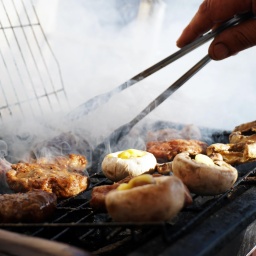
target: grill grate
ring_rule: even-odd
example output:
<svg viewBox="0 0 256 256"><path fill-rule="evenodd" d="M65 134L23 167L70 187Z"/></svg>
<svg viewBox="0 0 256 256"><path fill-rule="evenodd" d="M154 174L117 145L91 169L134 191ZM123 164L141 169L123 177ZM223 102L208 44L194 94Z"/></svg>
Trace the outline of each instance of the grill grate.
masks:
<svg viewBox="0 0 256 256"><path fill-rule="evenodd" d="M102 184L111 184L102 174L91 174L91 184L89 189L83 193L75 197L59 201L56 213L51 222L34 224L28 223L9 224L11 223L0 224L1 228L16 232L34 236L67 243L84 249L98 255L117 255L124 250L128 253L136 252L142 255L158 255L161 251L165 255L194 255L195 251L199 251L197 255L216 255L216 252L237 235L243 231L256 217L256 188L246 181L255 176L254 163L238 166L240 176L237 182L232 189L224 194L215 197L205 196L203 197L194 195L194 201L193 205L183 210L173 222L143 223L120 223L112 222L109 216L104 213L94 213L89 204L91 189L95 186ZM193 252L191 252L190 246L193 246ZM184 241L188 244L183 246Z"/></svg>
<svg viewBox="0 0 256 256"><path fill-rule="evenodd" d="M38 17L34 6L30 0L0 0L0 68L1 72L0 85L0 117L2 120L14 116L33 116L45 114L53 111L60 110L67 102L63 81L59 64L47 39Z"/></svg>

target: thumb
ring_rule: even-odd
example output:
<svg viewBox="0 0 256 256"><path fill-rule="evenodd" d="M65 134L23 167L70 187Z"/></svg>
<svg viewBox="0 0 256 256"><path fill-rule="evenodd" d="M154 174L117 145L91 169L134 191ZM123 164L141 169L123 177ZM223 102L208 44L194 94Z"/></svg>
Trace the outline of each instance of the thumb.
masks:
<svg viewBox="0 0 256 256"><path fill-rule="evenodd" d="M256 45L256 20L252 19L238 25L234 27L228 29L224 31L215 38L209 47L209 53L210 57L214 60L221 60L233 55L241 51Z"/></svg>

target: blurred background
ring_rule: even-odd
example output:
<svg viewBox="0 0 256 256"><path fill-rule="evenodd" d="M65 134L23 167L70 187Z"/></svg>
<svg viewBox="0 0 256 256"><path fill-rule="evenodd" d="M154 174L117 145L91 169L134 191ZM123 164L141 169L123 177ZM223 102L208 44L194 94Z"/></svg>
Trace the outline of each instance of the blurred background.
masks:
<svg viewBox="0 0 256 256"><path fill-rule="evenodd" d="M180 77L193 65L207 54L207 44L128 89L116 95L107 103L92 113L70 122L66 115L94 96L109 91L147 68L178 50L175 42L196 11L201 1L167 0L59 0L2 0L0 8L2 32L0 38L2 72L7 68L6 79L0 77L1 86L2 134L10 132L23 133L34 130L36 134L50 135L44 127L50 127L60 131L77 127L90 136L96 138L105 136L121 125L130 121L154 99ZM240 123L255 120L254 105L256 92L254 47L228 59L218 62L212 61L163 103L143 119L140 123L161 120L185 124L192 124L204 127L230 130ZM38 99L36 104L28 104L33 97ZM10 49L12 44L16 47L11 53ZM8 66L8 59L13 61ZM27 98L20 96L27 93ZM23 118L23 113L30 118Z"/></svg>

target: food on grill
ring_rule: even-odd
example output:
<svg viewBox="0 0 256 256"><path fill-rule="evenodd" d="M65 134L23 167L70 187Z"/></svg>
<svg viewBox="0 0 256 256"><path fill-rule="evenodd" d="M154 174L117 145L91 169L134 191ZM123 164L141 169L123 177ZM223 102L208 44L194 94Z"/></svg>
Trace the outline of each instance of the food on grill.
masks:
<svg viewBox="0 0 256 256"><path fill-rule="evenodd" d="M149 131L147 134L146 141L166 141L176 139L191 139L200 140L202 137L200 129L196 126L192 124L188 125L185 125L182 129L168 128L161 129L154 131Z"/></svg>
<svg viewBox="0 0 256 256"><path fill-rule="evenodd" d="M40 164L54 164L59 166L60 167L66 168L70 171L72 171L83 172L86 168L87 163L87 159L82 155L76 154L69 154L68 156L64 156L48 157L41 157L35 160L34 162Z"/></svg>
<svg viewBox="0 0 256 256"><path fill-rule="evenodd" d="M125 183L127 183L133 178L130 176L127 177L113 184L109 185L102 185L96 186L92 188L91 196L90 205L94 211L101 212L106 212L105 198L107 194L108 193L113 190L117 188L120 184Z"/></svg>
<svg viewBox="0 0 256 256"><path fill-rule="evenodd" d="M239 125L235 127L233 131L249 132L248 131L256 132L256 121L252 121L250 122L244 123Z"/></svg>
<svg viewBox="0 0 256 256"><path fill-rule="evenodd" d="M235 128L231 133L229 137L229 142L233 144L236 143L251 141L255 141L256 143L256 121L252 121L252 122L245 123L235 127Z"/></svg>
<svg viewBox="0 0 256 256"><path fill-rule="evenodd" d="M195 155L201 153L205 153L207 148L208 144L202 141L195 140L175 139L177 140L163 141L154 141L148 142L146 146L146 150L151 153L156 157L157 161L162 162L171 161L178 153L185 152L185 151L190 153L191 155Z"/></svg>
<svg viewBox="0 0 256 256"><path fill-rule="evenodd" d="M122 184L116 189L109 192L106 196L106 206L108 212L114 221L124 222L129 221L140 222L161 221L170 220L178 214L182 210L184 206L192 203L192 199L187 189L183 183L179 178L172 176L168 176L154 177L148 173L131 179L127 184Z"/></svg>
<svg viewBox="0 0 256 256"><path fill-rule="evenodd" d="M115 152L116 153L111 153L105 156L102 162L102 171L106 177L113 181L118 181L128 176L134 177L147 172L153 172L157 163L156 159L153 154L145 151L134 149L127 149L127 150Z"/></svg>
<svg viewBox="0 0 256 256"><path fill-rule="evenodd" d="M111 191L117 188L120 184L116 183L115 183L111 185L104 185L93 187L91 194L90 206L91 206L94 211L99 212L105 212L106 210L105 199L107 194Z"/></svg>
<svg viewBox="0 0 256 256"><path fill-rule="evenodd" d="M233 143L227 144L217 143L210 145L207 149L207 154L208 156L214 154L214 153L218 153L222 155L224 161L232 165L235 165L244 163L254 161L256 160L256 142L254 141L246 141L248 142L243 142L237 143L231 144Z"/></svg>
<svg viewBox="0 0 256 256"><path fill-rule="evenodd" d="M117 188L120 184L127 183L134 177L129 176L111 185L102 185L96 186L92 188L91 196L90 205L94 211L99 212L104 212L108 211L106 209L105 199L107 194L111 191L117 189ZM151 175L154 177L158 177L162 176L162 175L155 173Z"/></svg>
<svg viewBox="0 0 256 256"><path fill-rule="evenodd" d="M5 194L0 194L0 222L41 222L46 220L51 217L54 212L56 208L57 198L55 194L46 192L41 190L33 190L25 193Z"/></svg>
<svg viewBox="0 0 256 256"><path fill-rule="evenodd" d="M164 163L158 163L156 166L156 171L160 174L165 175L169 175L172 171L172 162L166 162Z"/></svg>
<svg viewBox="0 0 256 256"><path fill-rule="evenodd" d="M56 194L58 198L66 198L74 196L78 194L87 189L89 183L89 179L84 172L81 171L81 164L80 160L84 158L83 157L71 155L69 164L65 163L40 163L41 159L38 163L19 163L10 165L13 168L6 173L6 179L9 186L13 191L18 192L24 192L29 191L33 189L40 189L52 193L52 192Z"/></svg>
<svg viewBox="0 0 256 256"><path fill-rule="evenodd" d="M191 192L196 194L203 195L215 195L223 193L230 189L236 181L238 176L238 172L234 167L222 160L213 160L209 157L205 155L201 154L196 155L194 159L189 156L189 153L186 152L176 155L172 163L172 169L174 175L181 179Z"/></svg>

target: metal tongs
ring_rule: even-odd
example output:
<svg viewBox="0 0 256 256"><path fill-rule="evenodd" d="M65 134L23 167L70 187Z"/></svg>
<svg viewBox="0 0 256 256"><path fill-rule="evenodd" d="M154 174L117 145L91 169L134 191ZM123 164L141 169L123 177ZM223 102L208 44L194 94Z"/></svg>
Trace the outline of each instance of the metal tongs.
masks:
<svg viewBox="0 0 256 256"><path fill-rule="evenodd" d="M236 25L255 16L251 13L246 13L241 15L236 16L224 23L216 29L211 31L197 39L171 55L152 66L140 73L136 75L127 81L117 87L106 93L101 94L94 97L84 103L77 108L69 114L69 117L74 120L79 118L88 114L110 100L115 94L120 92L128 88L175 61L204 44L228 28ZM111 144L115 143L122 137L128 134L132 127L157 107L178 89L187 81L207 64L211 60L208 54L204 57L183 75L156 98L143 110L131 121L115 130L107 139ZM96 148L100 148L104 145L104 141L103 143L97 146Z"/></svg>
<svg viewBox="0 0 256 256"><path fill-rule="evenodd" d="M202 36L171 55L152 66L141 72L122 84L107 92L96 96L90 99L78 107L69 114L70 118L74 120L86 115L92 112L105 103L106 103L116 94L126 89L139 82L182 57L192 51L204 44L226 29L230 27L234 26L248 19L253 17L253 13L244 13L246 14L236 16L220 26L216 29ZM196 73L210 61L210 57L207 55L202 59L186 73L158 97L154 102L154 104L157 99L158 105L163 102L159 99L164 99L168 97Z"/></svg>

